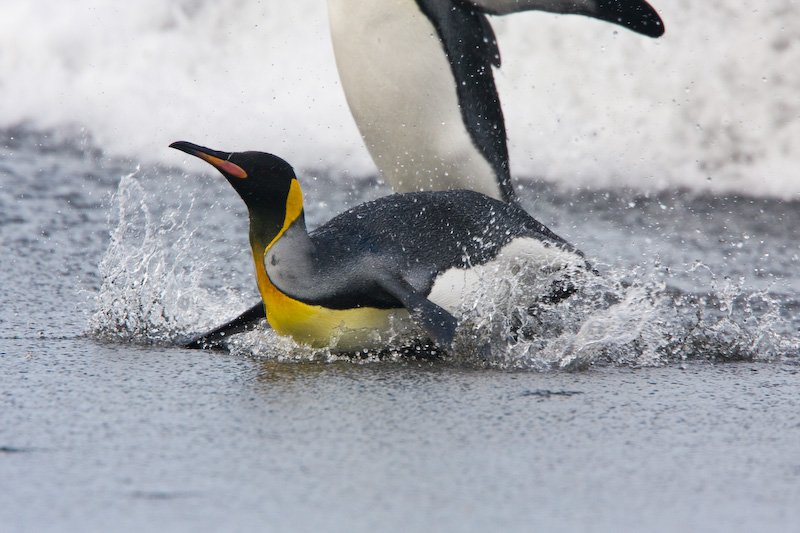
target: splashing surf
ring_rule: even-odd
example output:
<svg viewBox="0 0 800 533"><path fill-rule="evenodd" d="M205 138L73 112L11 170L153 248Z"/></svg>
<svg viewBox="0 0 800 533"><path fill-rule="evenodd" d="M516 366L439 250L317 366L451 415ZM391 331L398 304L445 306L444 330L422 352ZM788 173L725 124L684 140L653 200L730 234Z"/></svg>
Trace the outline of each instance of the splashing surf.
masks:
<svg viewBox="0 0 800 533"><path fill-rule="evenodd" d="M194 331L209 329L215 325L217 312L221 317L231 313L231 309L244 309L246 305L235 290L227 288L213 290L202 285L209 273L209 264L201 260L205 248L198 242L197 231L190 229L195 200L190 199L188 209L182 209L182 201L173 209L166 209L159 213L150 206L155 203L142 184L139 171L122 178L112 201L113 208L108 225L114 227L108 249L99 266L103 281L97 297L96 310L89 323L90 334L104 339L145 343L173 344L188 340Z"/></svg>
<svg viewBox="0 0 800 533"><path fill-rule="evenodd" d="M800 338L782 312L786 304L768 291L747 290L744 278L719 277L701 261L680 271L655 262L627 269L599 265L601 276L584 272L576 281L577 294L556 303L536 299L551 281L539 278L519 263L498 266L508 271L489 277L500 281L481 283L458 311L460 322L453 354L446 356L426 345L418 330L399 327L384 351L347 354L299 346L262 325L254 331L232 336L225 345L235 355L271 358L279 361L360 362L438 358L466 365L501 369L550 370L581 370L594 365L655 366L697 359L720 361L797 361L800 350ZM182 198L171 209L157 206L165 195L148 194L140 181L147 178L136 173L123 177L113 199L114 217L110 217L111 241L100 267L104 282L97 296L97 309L89 324L90 334L115 341L147 343L180 344L195 333L205 331L247 307L246 290L222 283L216 288L208 288L209 277L215 272L212 262L198 259L209 251L197 234L194 197ZM693 292L675 288L671 281L678 278L683 286L688 275L705 281Z"/></svg>

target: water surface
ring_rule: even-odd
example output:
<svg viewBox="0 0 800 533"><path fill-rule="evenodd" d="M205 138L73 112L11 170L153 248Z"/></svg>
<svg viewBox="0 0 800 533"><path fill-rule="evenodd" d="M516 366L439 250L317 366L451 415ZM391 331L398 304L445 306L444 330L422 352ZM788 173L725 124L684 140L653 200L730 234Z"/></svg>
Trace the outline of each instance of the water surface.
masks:
<svg viewBox="0 0 800 533"><path fill-rule="evenodd" d="M703 317L704 336L679 329L680 323L654 323L649 343L673 332L697 340L679 353L658 352L649 359L635 341L616 342L617 327L639 309L657 309L656 315L636 317L641 324L668 308L622 302L620 318L608 314L609 347L578 372L554 371L540 359L520 359L507 370L485 368L481 361L359 360L276 360L276 351L236 354L182 350L172 342L182 334L214 323L254 299L243 207L221 178L111 159L52 133L7 130L0 193L3 305L0 314L0 489L6 497L0 520L14 531L138 531L153 527L174 531L231 531L244 529L363 531L448 530L571 531L796 530L800 486L796 293L797 205L772 200L600 192L564 193L545 188L525 188L526 201L537 216L584 249L605 271L643 285L645 298L675 298ZM373 180L342 188L321 175L306 186L310 219L315 225L338 208L381 191ZM744 307L753 294L763 294L766 307ZM118 274L119 292L103 287L110 274ZM738 303L729 314L719 302Z"/></svg>

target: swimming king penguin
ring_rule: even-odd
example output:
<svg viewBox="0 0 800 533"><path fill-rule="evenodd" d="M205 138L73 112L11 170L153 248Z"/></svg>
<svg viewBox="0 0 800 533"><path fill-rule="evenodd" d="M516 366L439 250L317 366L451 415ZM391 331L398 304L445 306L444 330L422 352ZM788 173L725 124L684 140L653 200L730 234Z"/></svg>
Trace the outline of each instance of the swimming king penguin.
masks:
<svg viewBox="0 0 800 533"><path fill-rule="evenodd" d="M458 320L452 315L475 280L471 277L479 268L483 277L492 273L491 263L506 258L525 257L535 262L537 275L554 278L543 297L552 302L569 296L576 288L564 280L577 270L589 268L581 253L518 207L469 190L427 191L391 195L360 205L337 216L310 234L305 227L302 191L291 166L282 159L263 152L225 153L182 141L169 146L202 159L219 170L244 201L248 209L250 224L249 235L258 284L268 322L277 333L292 337L298 344L331 348L343 352L382 347L393 327L411 319L441 350L451 349Z"/></svg>
<svg viewBox="0 0 800 533"><path fill-rule="evenodd" d="M508 202L517 202L511 181L504 120L491 68L501 66L498 45L486 15L502 15L529 10L583 15L611 22L651 37L663 35L664 25L655 10L642 0L328 0L330 28L337 67L349 107L372 158L385 180L397 192L420 190L471 189Z"/></svg>

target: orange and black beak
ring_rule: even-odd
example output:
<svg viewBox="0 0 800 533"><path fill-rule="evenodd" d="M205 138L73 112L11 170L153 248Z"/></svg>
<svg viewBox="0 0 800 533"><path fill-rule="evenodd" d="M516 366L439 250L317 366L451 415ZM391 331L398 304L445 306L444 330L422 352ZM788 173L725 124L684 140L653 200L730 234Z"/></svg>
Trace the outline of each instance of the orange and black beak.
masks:
<svg viewBox="0 0 800 533"><path fill-rule="evenodd" d="M247 173L239 166L229 161L230 157L234 154L215 150L184 141L177 141L168 146L173 148L202 159L216 168L226 176L243 179L248 177Z"/></svg>

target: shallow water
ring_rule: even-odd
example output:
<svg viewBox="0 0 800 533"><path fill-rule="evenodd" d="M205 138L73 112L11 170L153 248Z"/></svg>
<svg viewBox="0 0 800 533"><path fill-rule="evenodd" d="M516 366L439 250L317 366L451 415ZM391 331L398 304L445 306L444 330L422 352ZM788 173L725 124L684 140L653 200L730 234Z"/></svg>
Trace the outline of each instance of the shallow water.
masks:
<svg viewBox="0 0 800 533"><path fill-rule="evenodd" d="M798 367L778 364L690 364L685 368L601 368L579 373L542 373L475 370L438 363L294 364L165 348L143 347L79 340L3 341L0 484L4 497L0 518L9 531L139 531L155 527L165 531L238 531L255 529L305 531L487 531L579 531L793 531L800 525L797 442L800 424Z"/></svg>
<svg viewBox="0 0 800 533"><path fill-rule="evenodd" d="M599 313L566 314L579 329L544 346L532 341L503 348L504 357L488 361L465 353L455 361L339 359L300 352L277 341L242 346L235 353L186 351L174 346L175 340L224 320L255 301L243 207L221 178L108 158L72 132L5 131L0 184L0 280L4 289L0 321L0 489L6 496L0 519L15 531L122 530L236 530L266 527L278 530L547 530L570 531L795 530L799 525L800 443L797 290L798 204L754 198L711 198L681 192L671 196L619 191L563 191L522 181L524 202L535 216L584 250L625 299ZM378 182L365 180L346 185L333 173L303 180L310 223L316 225L343 208L386 191ZM580 348L586 357L577 364L560 364Z"/></svg>

